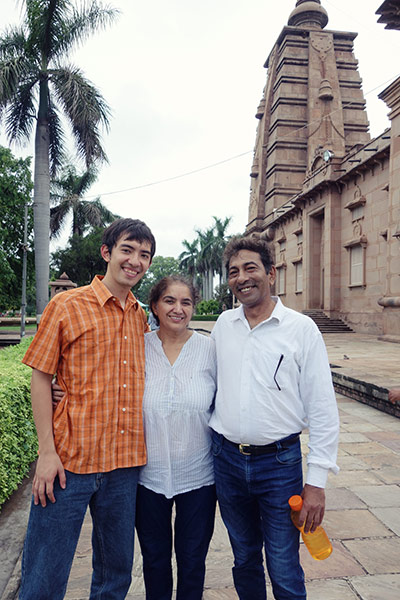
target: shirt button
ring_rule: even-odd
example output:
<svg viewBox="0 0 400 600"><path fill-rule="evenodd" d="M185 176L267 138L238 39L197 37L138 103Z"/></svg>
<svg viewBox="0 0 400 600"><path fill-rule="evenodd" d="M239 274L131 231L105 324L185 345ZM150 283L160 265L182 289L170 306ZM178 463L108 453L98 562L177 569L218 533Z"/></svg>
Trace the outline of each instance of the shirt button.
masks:
<svg viewBox="0 0 400 600"><path fill-rule="evenodd" d="M125 406L124 408L123 406L122 411L125 412L126 410Z"/></svg>
<svg viewBox="0 0 400 600"><path fill-rule="evenodd" d="M124 339L127 340L127 336L125 334Z"/></svg>
<svg viewBox="0 0 400 600"><path fill-rule="evenodd" d="M125 364L126 366L127 362L126 359L125 361L124 359L123 364Z"/></svg>
<svg viewBox="0 0 400 600"><path fill-rule="evenodd" d="M126 388L128 386L125 384L123 384L123 388Z"/></svg>
<svg viewBox="0 0 400 600"><path fill-rule="evenodd" d="M123 430L122 429L120 433L123 434L126 432Z"/></svg>
<svg viewBox="0 0 400 600"><path fill-rule="evenodd" d="M117 299L113 297L112 299L115 303L116 300Z"/></svg>

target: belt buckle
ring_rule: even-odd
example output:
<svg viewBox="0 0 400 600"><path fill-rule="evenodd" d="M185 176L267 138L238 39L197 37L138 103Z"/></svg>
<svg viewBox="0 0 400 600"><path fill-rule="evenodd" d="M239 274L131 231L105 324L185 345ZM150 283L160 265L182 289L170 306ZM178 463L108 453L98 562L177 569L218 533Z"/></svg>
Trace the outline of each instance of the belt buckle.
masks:
<svg viewBox="0 0 400 600"><path fill-rule="evenodd" d="M247 452L243 449L251 447L250 446L250 444L239 444L239 450L241 454L248 456L252 455L251 454L250 452Z"/></svg>

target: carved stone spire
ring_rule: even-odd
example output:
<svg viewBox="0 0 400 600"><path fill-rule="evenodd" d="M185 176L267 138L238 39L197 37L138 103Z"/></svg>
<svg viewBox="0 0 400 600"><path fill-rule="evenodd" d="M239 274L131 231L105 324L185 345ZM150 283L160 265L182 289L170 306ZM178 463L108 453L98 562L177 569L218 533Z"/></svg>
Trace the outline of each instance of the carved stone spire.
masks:
<svg viewBox="0 0 400 600"><path fill-rule="evenodd" d="M251 189L249 207L248 231L266 231L277 210L289 206L292 199L310 188L314 180L313 175L324 162L323 156L329 151L329 155L340 161L356 144L364 144L369 140L368 121L357 61L353 51L353 44L356 34L351 32L333 31L327 29L328 15L319 0L298 0L288 20L288 26L283 28L265 64L268 69L267 82L256 115L258 122L253 164L251 171Z"/></svg>
<svg viewBox="0 0 400 600"><path fill-rule="evenodd" d="M328 15L325 9L321 5L320 0L297 0L296 7L289 16L288 25L291 26L306 28L315 28L322 29L328 24Z"/></svg>

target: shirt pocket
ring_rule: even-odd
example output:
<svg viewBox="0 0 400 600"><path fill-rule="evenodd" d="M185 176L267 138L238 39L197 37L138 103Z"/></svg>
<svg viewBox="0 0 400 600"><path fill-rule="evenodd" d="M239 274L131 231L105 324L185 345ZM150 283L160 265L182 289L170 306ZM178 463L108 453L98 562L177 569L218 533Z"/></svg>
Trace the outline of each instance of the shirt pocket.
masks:
<svg viewBox="0 0 400 600"><path fill-rule="evenodd" d="M116 345L114 340L103 330L90 329L84 332L72 342L69 348L69 359L76 365L84 365L87 373L91 372L95 369L104 368L104 363L109 361L110 357L114 357Z"/></svg>
<svg viewBox="0 0 400 600"><path fill-rule="evenodd" d="M116 341L106 332L102 330L90 329L82 334L79 339L79 343L89 349L99 348L100 349L103 344L112 344Z"/></svg>
<svg viewBox="0 0 400 600"><path fill-rule="evenodd" d="M253 362L255 365L254 375L257 381L269 389L279 392L286 389L289 381L295 375L297 368L292 356L279 352L266 350L265 348L259 348L254 351Z"/></svg>

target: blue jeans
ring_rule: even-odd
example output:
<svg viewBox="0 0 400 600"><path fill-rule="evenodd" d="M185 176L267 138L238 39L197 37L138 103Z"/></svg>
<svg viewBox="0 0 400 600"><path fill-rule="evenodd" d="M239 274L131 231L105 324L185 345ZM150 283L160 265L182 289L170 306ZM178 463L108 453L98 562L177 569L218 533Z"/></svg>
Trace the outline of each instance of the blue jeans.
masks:
<svg viewBox="0 0 400 600"><path fill-rule="evenodd" d="M143 570L146 592L146 600L172 600L173 584L171 560L172 556L172 530L171 521L173 504L175 503L174 541L177 564L177 600L202 600L205 574L205 561L210 541L213 533L216 502L215 485L205 486L195 490L177 495L169 500L164 495L156 493L139 484L137 498L136 527L143 557Z"/></svg>
<svg viewBox="0 0 400 600"><path fill-rule="evenodd" d="M227 528L234 556L233 579L240 600L266 600L266 590L262 550L264 544L267 567L276 600L306 600L304 574L299 561L299 533L291 521L288 500L291 495L302 493L302 476L301 453L299 440L286 448L283 441L273 453L256 456L247 456L242 454L220 434L213 432L213 447L215 475L217 495L223 521Z"/></svg>
<svg viewBox="0 0 400 600"><path fill-rule="evenodd" d="M89 506L93 523L92 543L93 553L93 569L90 600L121 600L125 598L130 585L133 559L135 507L139 467L118 469L107 473L85 474L75 474L66 470L66 488L62 491L57 477L54 483L56 503L48 502L46 508L32 503L23 553L20 600L61 600L64 596L73 559L87 507Z"/></svg>

